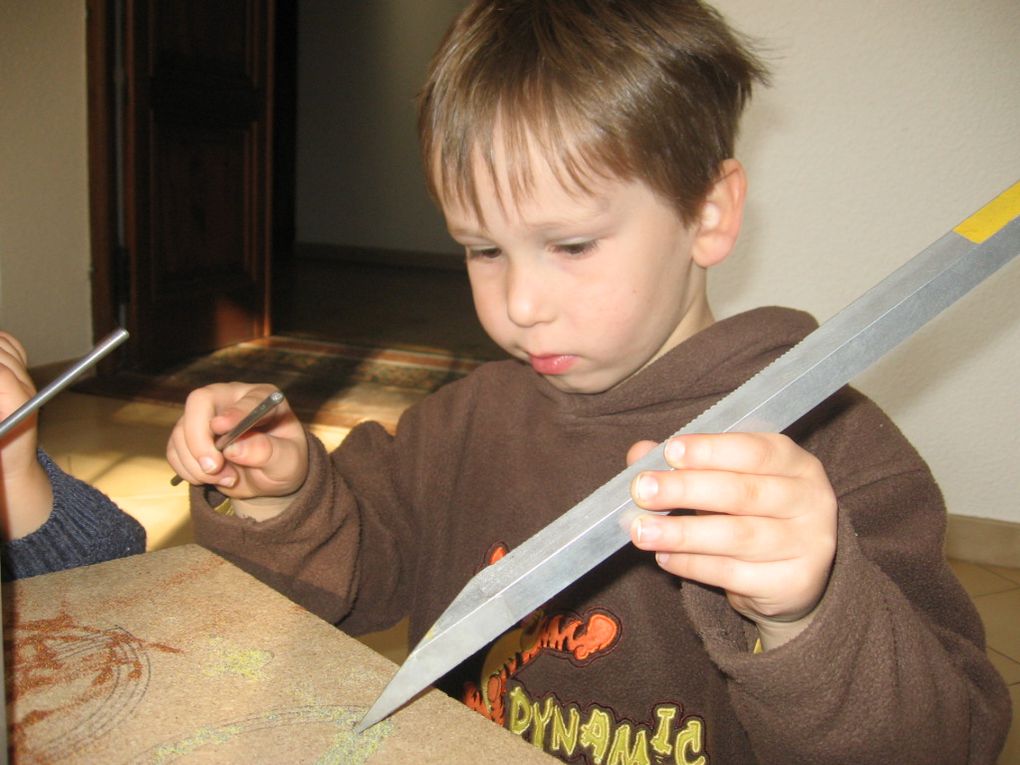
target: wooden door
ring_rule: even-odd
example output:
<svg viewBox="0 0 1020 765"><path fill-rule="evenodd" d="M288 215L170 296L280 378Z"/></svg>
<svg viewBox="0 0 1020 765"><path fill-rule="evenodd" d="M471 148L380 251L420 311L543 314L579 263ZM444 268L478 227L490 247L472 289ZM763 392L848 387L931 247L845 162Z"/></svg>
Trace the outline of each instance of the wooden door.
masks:
<svg viewBox="0 0 1020 765"><path fill-rule="evenodd" d="M180 359L268 333L272 210L272 172L274 0L123 0L123 14L113 14L123 30L123 96L121 225L122 255L125 260L123 319L132 335L127 357L130 367L156 369Z"/></svg>

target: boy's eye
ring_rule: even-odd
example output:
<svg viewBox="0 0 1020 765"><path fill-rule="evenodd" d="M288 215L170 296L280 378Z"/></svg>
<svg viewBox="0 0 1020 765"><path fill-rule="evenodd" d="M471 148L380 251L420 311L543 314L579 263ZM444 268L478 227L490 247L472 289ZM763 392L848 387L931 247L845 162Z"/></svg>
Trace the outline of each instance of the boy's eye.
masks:
<svg viewBox="0 0 1020 765"><path fill-rule="evenodd" d="M578 256L586 254L590 252L596 248L598 243L597 240L588 240L584 241L559 243L553 246L558 251L564 254L572 256Z"/></svg>
<svg viewBox="0 0 1020 765"><path fill-rule="evenodd" d="M496 247L465 247L466 253L468 259L493 259L501 255L501 250Z"/></svg>

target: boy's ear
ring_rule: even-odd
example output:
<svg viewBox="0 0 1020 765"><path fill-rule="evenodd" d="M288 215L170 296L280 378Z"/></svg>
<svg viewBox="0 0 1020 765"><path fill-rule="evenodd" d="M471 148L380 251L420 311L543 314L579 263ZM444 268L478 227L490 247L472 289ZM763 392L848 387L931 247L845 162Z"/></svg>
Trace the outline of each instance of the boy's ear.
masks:
<svg viewBox="0 0 1020 765"><path fill-rule="evenodd" d="M719 176L711 188L702 206L699 219L696 223L695 238L692 251L692 256L696 264L705 268L718 264L727 257L734 247L741 225L747 185L746 174L741 164L735 159L727 159L720 166Z"/></svg>

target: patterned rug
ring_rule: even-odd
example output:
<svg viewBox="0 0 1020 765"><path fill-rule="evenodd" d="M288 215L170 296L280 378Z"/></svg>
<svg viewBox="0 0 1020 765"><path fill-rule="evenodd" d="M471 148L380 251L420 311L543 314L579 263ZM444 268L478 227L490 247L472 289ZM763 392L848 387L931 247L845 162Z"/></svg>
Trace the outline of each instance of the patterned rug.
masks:
<svg viewBox="0 0 1020 765"><path fill-rule="evenodd" d="M158 373L125 372L109 377L87 379L73 387L78 392L152 402L182 405L191 390L216 382L239 381L272 383L284 392L291 406L305 422L349 428L365 420L377 420L392 431L402 411L442 385L462 377L482 363L478 360L457 357L437 351L374 348L280 336L272 336L225 348Z"/></svg>

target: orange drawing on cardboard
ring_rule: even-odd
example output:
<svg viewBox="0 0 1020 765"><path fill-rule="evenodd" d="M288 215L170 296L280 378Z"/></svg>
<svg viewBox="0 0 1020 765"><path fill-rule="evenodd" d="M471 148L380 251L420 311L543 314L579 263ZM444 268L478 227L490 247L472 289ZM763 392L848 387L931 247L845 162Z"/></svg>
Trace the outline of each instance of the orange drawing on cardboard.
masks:
<svg viewBox="0 0 1020 765"><path fill-rule="evenodd" d="M80 743L106 734L134 709L144 696L149 680L149 650L179 654L178 648L147 642L118 627L98 628L79 623L69 614L61 613L54 617L19 624L13 641L4 645L14 671L8 674L8 700L11 737L16 749L30 750L38 761L61 761L63 753L72 751Z"/></svg>

